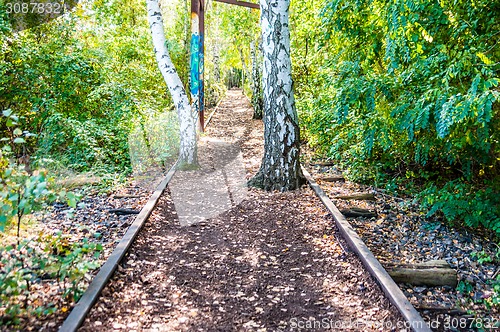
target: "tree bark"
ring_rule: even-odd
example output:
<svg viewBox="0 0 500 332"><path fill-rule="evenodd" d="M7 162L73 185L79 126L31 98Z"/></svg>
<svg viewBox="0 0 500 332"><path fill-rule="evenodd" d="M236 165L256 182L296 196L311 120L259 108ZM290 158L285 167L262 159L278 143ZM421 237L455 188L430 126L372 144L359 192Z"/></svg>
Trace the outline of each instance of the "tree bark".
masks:
<svg viewBox="0 0 500 332"><path fill-rule="evenodd" d="M214 74L214 81L218 83L221 81L220 61L220 49L219 45L220 41L216 39L214 43L213 44L213 54Z"/></svg>
<svg viewBox="0 0 500 332"><path fill-rule="evenodd" d="M198 166L197 157L196 128L198 113L193 111L189 103L185 89L170 58L168 50L166 46L166 40L163 28L163 21L160 8L157 0L147 0L148 18L153 40L154 49L159 69L163 76L171 95L178 114L179 123L180 139L179 160L178 167L183 168L192 168Z"/></svg>
<svg viewBox="0 0 500 332"><path fill-rule="evenodd" d="M252 67L252 96L251 100L253 108L254 108L253 119L262 119L264 106L262 86L262 51L260 38L257 42L253 41L250 46L251 51Z"/></svg>
<svg viewBox="0 0 500 332"><path fill-rule="evenodd" d="M264 57L263 69L264 113L264 155L259 172L249 181L249 185L261 188L268 191L275 190L285 191L297 189L305 182L300 166L300 134L293 92L293 84L291 74L289 17L290 0L260 0L263 53Z"/></svg>
<svg viewBox="0 0 500 332"><path fill-rule="evenodd" d="M247 68L245 59L242 46L240 45L238 45L238 50L240 55L240 59L242 64L242 76L241 85L244 93L245 82L247 79L249 75L248 74L248 70ZM233 42L236 43L236 40Z"/></svg>

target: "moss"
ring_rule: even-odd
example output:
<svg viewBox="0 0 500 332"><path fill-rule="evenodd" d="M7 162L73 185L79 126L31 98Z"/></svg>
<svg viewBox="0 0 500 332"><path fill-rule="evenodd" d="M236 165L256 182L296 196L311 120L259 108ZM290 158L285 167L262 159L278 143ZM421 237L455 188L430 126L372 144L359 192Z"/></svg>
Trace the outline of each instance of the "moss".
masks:
<svg viewBox="0 0 500 332"><path fill-rule="evenodd" d="M183 162L179 162L179 163L176 168L177 170L184 171L196 170L200 169L200 165L197 163L191 163Z"/></svg>

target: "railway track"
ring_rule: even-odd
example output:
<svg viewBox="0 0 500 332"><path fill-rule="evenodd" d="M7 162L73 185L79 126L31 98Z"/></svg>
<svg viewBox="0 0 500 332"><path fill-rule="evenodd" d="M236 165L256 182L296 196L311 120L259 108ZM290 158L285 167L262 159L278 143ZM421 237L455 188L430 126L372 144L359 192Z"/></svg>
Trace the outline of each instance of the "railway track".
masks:
<svg viewBox="0 0 500 332"><path fill-rule="evenodd" d="M310 186L333 216L336 224L345 239L348 243L350 248L355 251L357 255L371 274L377 281L392 304L397 308L409 324L414 332L431 331L427 324L406 297L381 264L375 257L351 226L345 217L311 176L305 168L302 168L303 172L307 179Z"/></svg>
<svg viewBox="0 0 500 332"><path fill-rule="evenodd" d="M314 204L313 200L319 198L324 206L328 211L328 215L324 214L316 218L320 219L319 224L327 225L332 222L331 218L333 215L333 219L340 233L347 243L349 247L359 258L363 264L365 269L369 272L383 291L387 298L398 311L404 320L404 324L398 327L408 328L414 331L422 332L425 331L430 331L430 329L416 310L406 298L399 288L390 277L378 261L355 232L344 217L305 169L304 168L304 173L309 181L309 185L317 196L316 198L306 193L303 195L307 196L307 205ZM124 260L127 260L127 251L131 248L134 241L153 212L162 195L169 195L165 191L168 184L174 175L175 171L175 164L158 187L142 210L113 253L102 267L83 296L62 325L60 331L76 331L82 324L94 305L97 301L101 292L105 287L120 264L129 264ZM250 241L252 244L242 250L235 244L233 247L230 236L224 235L220 232L219 226L222 229L227 229L228 225L221 222L220 226L215 220L214 224L216 224L213 229L208 226L200 226L201 228L200 232L205 232L208 236L209 240L205 239L199 235L194 236L193 231L188 228L181 229L179 228L175 228L175 232L166 236L162 233L162 237L173 238L173 235L179 235L181 232L184 237L188 235L193 237L193 243L200 243L192 248L189 254L196 253L197 248L211 239L210 234L217 234L225 239L228 238L223 242L211 242L204 244L208 247L213 247L219 244L226 247L227 251L231 254L225 255L230 257L233 253L237 252L239 256L235 257L236 261L241 263L241 258L245 256L245 252L250 253L253 245L256 237L242 238L240 242ZM275 316L277 320L283 317L290 317L290 311L299 310L295 308L299 308L308 314L313 316L316 306L318 311L321 311L323 319L327 317L336 317L337 321L352 314L352 312L346 311L343 316L339 314L340 306L336 309L329 308L325 303L328 303L329 299L317 299L315 304L306 303L306 305L294 304L293 308L289 303L282 304L283 299L276 300L276 298L270 298L270 302L268 301L267 305L270 306L269 313ZM317 253L313 252L318 248L311 249L310 245L297 241L288 246L283 249L270 248L268 252L258 254L261 256L255 258L264 261L269 259L269 257L283 257L286 262L295 264L298 259L316 261L323 262L326 253ZM327 275L323 283L331 279L335 280L337 276L326 273L333 271L337 271L340 276L343 272L342 269L325 270L321 265L316 266L313 262L312 267L310 263L304 267L300 266L291 268L291 274L287 274L288 278L295 273L303 277L311 283L316 282L315 278L311 276L307 269L315 269L315 276L319 278ZM260 310L256 309L258 313L251 313L249 317L259 316L260 315L268 312L268 309L264 303L266 299L260 299L258 298L260 294L256 291L263 291L259 289L260 286L252 282L251 285L243 283L241 291L235 293L233 297L250 290L253 290L257 299L252 300L253 296L244 297L245 301L256 301L252 305L256 308L260 308ZM267 263L257 263L251 266L245 266L244 274L235 277L235 283L250 274L250 279L258 278L261 275L271 275L277 270L267 270L276 262L271 261L268 267ZM290 202L286 199L297 198L297 193L284 199L282 197L266 196L268 194L259 194L251 193L252 197L263 200L264 202L264 206L269 206L271 210L278 199L282 201L280 206L283 211L279 212L281 213L288 208L292 209L295 207L290 207ZM236 220L240 218L237 214L232 216L233 210L238 210L237 212L251 219L256 217L251 214L256 210L259 211L264 208L248 203L247 206L245 204L236 206L229 212L229 216L225 216L224 218L232 218ZM201 281L197 279L190 281L191 275L183 275L186 279L186 283L193 283L188 287L191 292L192 299L197 300L203 292L203 280ZM296 207L302 214L306 215L298 224L305 228L300 228L302 232L308 233L307 227L310 227L311 217L318 214L317 210L311 211L304 207ZM209 318L218 322L219 314L222 315L220 319L223 320L223 315L225 310L229 311L234 310L244 311L250 309L246 308L233 308L229 303L228 306L230 308L224 307L219 303L224 301L217 300L210 304L210 308L217 307L220 312L214 317ZM272 242L289 244L285 237L277 241L274 237L278 236L271 230L265 229L265 232L261 234L265 239L269 237L270 244L267 244L272 247ZM314 241L322 241L321 232L325 232L322 238L327 238L326 233L330 231L330 226L323 226L324 228L318 234L318 230L314 229L308 236L317 239ZM317 291L316 283L314 287L308 286L305 283L301 286L309 291L304 290L304 293L297 293L297 298L301 298L303 294L308 293L305 298L314 297L309 292L313 293ZM293 212L279 216L284 220L278 220L272 224L277 227L286 227L288 230L288 226L283 226L285 218L293 219L296 217ZM345 254L341 254L339 260L340 260L339 267L345 267L354 259L353 255L349 256L345 256ZM293 327L293 323L300 328L299 321L293 321L294 317L286 323L290 325L275 325L276 330L287 330L287 327ZM260 322L253 319L246 322L247 323L239 322L245 327L258 329L260 323L264 324L265 322ZM245 227L246 223L242 224L237 224L234 233L231 233L232 225L229 229L232 237L239 238L245 234L239 234L238 229ZM285 306L277 313L272 311L276 301ZM160 236L155 233L142 236L141 243L146 243L148 239L154 236ZM343 248L342 244L327 242L331 240L326 240L321 243L321 245L329 244L332 247L339 247ZM356 290L355 299L364 297L363 292L369 293L362 289L360 290ZM360 280L364 280L362 274L364 272L356 270L361 268L354 266L355 274L360 276ZM246 164L247 168L251 173L259 165L251 164ZM236 272L232 270L231 271L222 273L227 273L226 278L231 279ZM200 312L193 316L202 321L206 318ZM163 211L173 207L173 203L169 208L169 203L164 202L162 206ZM349 275L342 276L340 277L346 279L341 281L340 285L348 283ZM249 227L248 231L249 235L251 232L256 231L260 232L260 229L268 226L262 226L256 230ZM223 257L220 254L221 264L228 262L227 257ZM284 293L294 293L293 286L285 286L290 289ZM374 326L368 326L371 328L361 328L358 330L376 330ZM291 254L294 247L300 248L295 254L297 257ZM225 125L223 119L219 119L218 123L228 127L227 122ZM284 266L278 265L278 269L280 270L289 266L285 264ZM357 284L365 287L367 280ZM346 274L354 273L349 266L346 270L350 270ZM269 279L265 279L261 283L270 283ZM174 217L175 212L165 212ZM189 264L183 263L186 269L190 268ZM234 131L232 134L238 133L238 130L233 126ZM289 253L292 258L290 262L287 259ZM370 290L371 294L375 294L377 290ZM306 324L311 321L306 320L301 323ZM207 330L217 330L217 328L207 328ZM333 290L329 290L329 294L336 291L334 288ZM178 301L172 303L175 305L180 305ZM324 260L329 264L333 264L328 260ZM255 327L249 323L252 322L256 324ZM211 285L205 285L207 290ZM244 145L250 141L246 140L243 144ZM370 305L370 303L365 303L366 307ZM88 327L87 330L93 330L93 328ZM202 254L206 253L202 251L198 251ZM200 267L195 271L200 271L201 267ZM214 281L223 277L217 277ZM180 299L185 294L186 293L180 295ZM269 298L269 294L266 293L266 297ZM135 327L137 325L130 325L129 330L131 326ZM291 299L296 300L292 295ZM298 236L295 232L293 236ZM149 264L154 266L154 262ZM230 303L230 299L225 301ZM247 152L251 154L256 152ZM246 257L249 259L254 259L250 257ZM183 283L179 286L185 286ZM123 328L128 327L125 324ZM179 262L183 262L182 258ZM256 302L258 306L254 306ZM241 137L241 130L239 134ZM307 225L303 226L305 222ZM160 226L156 224L157 228ZM239 320L241 317L237 316ZM149 232L147 229L145 232ZM171 259L177 259L176 257ZM216 274L221 272L215 272ZM372 286L366 286L369 288ZM180 317L178 320L181 321ZM346 289L347 286L343 288ZM118 324L117 326L122 326Z"/></svg>
<svg viewBox="0 0 500 332"><path fill-rule="evenodd" d="M108 258L92 281L87 289L66 319L62 325L59 331L76 331L83 322L86 316L99 297L103 289L110 279L130 247L154 209L160 197L175 173L175 169L177 162L170 169L164 179L157 187L149 199L112 253Z"/></svg>

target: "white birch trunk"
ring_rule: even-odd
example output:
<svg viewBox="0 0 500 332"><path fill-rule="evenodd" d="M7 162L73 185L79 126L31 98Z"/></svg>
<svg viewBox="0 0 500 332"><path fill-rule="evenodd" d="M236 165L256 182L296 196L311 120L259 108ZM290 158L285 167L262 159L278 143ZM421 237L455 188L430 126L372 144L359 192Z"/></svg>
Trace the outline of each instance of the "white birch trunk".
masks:
<svg viewBox="0 0 500 332"><path fill-rule="evenodd" d="M158 66L170 92L178 114L180 133L179 167L184 168L197 167L197 143L196 128L198 113L193 111L189 103L185 89L172 62L167 48L161 11L157 0L146 0L147 6L149 24L151 29L153 44Z"/></svg>
<svg viewBox="0 0 500 332"><path fill-rule="evenodd" d="M305 181L301 171L299 159L300 153L300 144L298 120L293 93L293 85L291 73L289 17L288 19L290 0L260 0L263 54L264 58L263 75L264 110L264 155L260 169L256 176L250 180L249 185L259 187L265 190L276 190L285 191L299 188Z"/></svg>

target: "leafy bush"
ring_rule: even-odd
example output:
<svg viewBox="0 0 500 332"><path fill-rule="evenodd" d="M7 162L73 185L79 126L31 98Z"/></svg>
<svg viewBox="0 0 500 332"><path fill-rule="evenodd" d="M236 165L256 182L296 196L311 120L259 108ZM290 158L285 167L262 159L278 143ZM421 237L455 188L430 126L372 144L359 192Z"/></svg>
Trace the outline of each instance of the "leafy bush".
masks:
<svg viewBox="0 0 500 332"><path fill-rule="evenodd" d="M88 272L100 266L96 259L102 250L102 246L97 244L89 243L85 240L81 243L71 243L67 237L58 234L54 235L41 235L37 238L30 240L23 240L17 245L10 245L0 248L0 318L0 325L13 326L19 325L22 320L34 317L43 318L59 310L66 310L68 305L78 300L84 291ZM46 292L47 282L56 282L58 286L58 294L53 294L49 296Z"/></svg>
<svg viewBox="0 0 500 332"><path fill-rule="evenodd" d="M434 184L420 193L417 197L421 203L421 207L427 212L427 216L431 216L437 213L441 213L448 222L455 224L462 220L468 227L477 227L481 225L494 231L500 235L500 192L492 188L479 189L457 180L448 182L439 190Z"/></svg>
<svg viewBox="0 0 500 332"><path fill-rule="evenodd" d="M0 142L5 142L0 149L0 183L1 187L0 196L0 231L4 231L5 227L14 221L17 223L17 235L19 243L21 221L23 217L34 212L39 211L57 199L66 201L72 207L76 207L76 198L75 194L63 191L55 192L48 188L47 172L43 170L37 170L32 172L29 168L29 164L24 161L21 163L17 161L15 151L21 150L27 143L26 139L33 136L30 132L21 130L18 126L19 117L10 110L5 110L3 114L7 128L12 128L10 137L6 137L0 138Z"/></svg>
<svg viewBox="0 0 500 332"><path fill-rule="evenodd" d="M332 0L322 6L320 17L323 29L315 48L320 55L305 56L298 53L295 57L308 69L299 71L297 75L313 74L312 78L296 77L297 86L297 103L302 126L309 143L324 155L337 161L357 180L370 181L392 181L397 178L420 185L436 181L436 186L425 191L430 194L424 205L433 212L442 211L448 220L463 221L470 226L482 225L498 231L498 192L494 185L500 169L500 78L500 8L498 2L484 1L441 1L419 0L369 1ZM306 42L309 35L306 28L304 40L295 42L299 44ZM296 24L307 27L310 21L302 23L303 19Z"/></svg>
<svg viewBox="0 0 500 332"><path fill-rule="evenodd" d="M137 114L152 109L159 113L168 110L172 104L157 66L151 45L149 28L143 2L135 1L126 5L97 0L92 6L94 16L86 16L86 11L76 11L65 17L20 33L9 33L0 42L3 56L0 68L0 109L10 109L19 116L19 121L23 128L38 136L26 144L23 151L16 151L16 159L27 155L37 166L68 167L74 171L115 172L129 173L131 169L129 154L128 137L132 129L142 117ZM182 48L172 40L174 61L182 62L187 69ZM8 133L8 127L0 126L0 133ZM46 164L48 160L57 161L58 165Z"/></svg>
<svg viewBox="0 0 500 332"><path fill-rule="evenodd" d="M489 308L498 307L500 304L500 276L497 275L485 282L491 286L491 291L483 297L474 299L474 302L479 303L484 303L488 309ZM483 250L479 252L472 253L471 258L475 260L481 265L492 264L495 268L500 262L500 247L497 246L496 250L493 252L487 252ZM472 287L469 282L465 281L460 281L456 290L466 295L470 293L472 289Z"/></svg>
<svg viewBox="0 0 500 332"><path fill-rule="evenodd" d="M21 130L18 126L19 117L9 110L3 112L5 124L10 130L11 136L0 139L4 144L0 150L0 232L16 223L17 229L16 234L17 244L4 244L11 239L1 236L0 250L0 325L16 326L24 319L35 316L40 317L49 315L63 305L77 300L82 293L86 274L100 265L96 260L102 250L102 245L88 243L85 238L82 243L76 242L70 243L69 238L59 233L55 236L42 234L35 238L23 239L20 232L22 222L29 215L42 210L56 200L63 200L71 207L75 207L78 197L73 193L62 190L57 192L50 189L47 172L42 170L31 171L26 163L18 163L15 152L28 143L26 139L33 136L28 132ZM55 279L59 285L59 298L43 296L48 279ZM58 306L54 303L45 303L47 298L59 301Z"/></svg>
<svg viewBox="0 0 500 332"><path fill-rule="evenodd" d="M136 174L145 173L151 169L160 168L169 168L177 158L179 146L179 136L177 116L174 112L167 112L158 115L151 111L150 114L144 114L139 122L140 124L134 128L129 137L130 156L133 169Z"/></svg>

